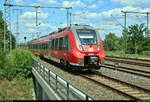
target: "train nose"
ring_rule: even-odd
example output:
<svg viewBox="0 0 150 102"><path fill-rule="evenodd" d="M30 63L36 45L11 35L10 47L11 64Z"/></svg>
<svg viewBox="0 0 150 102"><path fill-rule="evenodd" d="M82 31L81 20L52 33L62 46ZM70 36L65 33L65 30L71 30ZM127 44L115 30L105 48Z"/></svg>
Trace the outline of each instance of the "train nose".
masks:
<svg viewBox="0 0 150 102"><path fill-rule="evenodd" d="M97 65L99 60L99 57L97 56L85 56L84 58L85 64L90 65L88 64L92 64Z"/></svg>

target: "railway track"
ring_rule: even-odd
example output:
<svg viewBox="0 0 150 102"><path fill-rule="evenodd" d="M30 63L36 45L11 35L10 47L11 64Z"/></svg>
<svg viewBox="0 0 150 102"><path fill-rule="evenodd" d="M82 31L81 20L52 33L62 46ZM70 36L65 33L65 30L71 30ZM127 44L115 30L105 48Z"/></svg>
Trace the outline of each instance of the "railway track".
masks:
<svg viewBox="0 0 150 102"><path fill-rule="evenodd" d="M99 84L119 93L119 95L121 95L127 98L127 99L134 100L150 100L150 91L149 89L141 88L140 86L136 86L128 83L127 82L123 82L117 79L111 78L107 76L103 75L102 75L97 72L97 73L93 74L96 75L97 76L93 76L93 75L92 73L92 77L90 76L86 76L87 73L82 73L81 77L82 77L89 80L94 82L95 83ZM58 65L57 63L56 66Z"/></svg>
<svg viewBox="0 0 150 102"><path fill-rule="evenodd" d="M117 67L119 68L114 68L116 67L112 64L106 64L106 63L101 67L110 69L114 70L118 70L119 71L128 73L140 76L148 78L150 78L150 71L146 71L133 68L121 66Z"/></svg>
<svg viewBox="0 0 150 102"><path fill-rule="evenodd" d="M143 59L129 58L124 57L110 56L106 56L106 61L109 61L123 63L128 64L141 66L150 67L150 60Z"/></svg>
<svg viewBox="0 0 150 102"><path fill-rule="evenodd" d="M99 85L101 85L110 89L117 92L118 93L130 99L131 100L150 100L150 90L136 86L126 82L121 81L117 79L112 78L98 73L97 72L95 76L90 76L81 74L80 76L86 79L87 80L91 81Z"/></svg>

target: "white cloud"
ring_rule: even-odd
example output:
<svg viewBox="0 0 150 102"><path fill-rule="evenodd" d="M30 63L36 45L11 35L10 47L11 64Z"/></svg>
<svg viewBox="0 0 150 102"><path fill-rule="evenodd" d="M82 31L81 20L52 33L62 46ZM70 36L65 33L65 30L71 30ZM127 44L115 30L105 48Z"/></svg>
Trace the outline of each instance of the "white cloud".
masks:
<svg viewBox="0 0 150 102"><path fill-rule="evenodd" d="M87 8L92 9L97 9L98 8L97 5L93 4L94 5L87 6Z"/></svg>
<svg viewBox="0 0 150 102"><path fill-rule="evenodd" d="M79 7L84 7L90 9L97 9L98 8L96 4L91 5L87 5L82 2L79 0L75 1L70 2L72 1L68 2L70 1L65 1L62 3L64 7L74 7L72 8ZM89 2L89 1L88 0L88 2Z"/></svg>
<svg viewBox="0 0 150 102"><path fill-rule="evenodd" d="M36 32L36 30L32 28L29 28L27 31L27 32L34 33Z"/></svg>
<svg viewBox="0 0 150 102"><path fill-rule="evenodd" d="M80 19L80 17L84 19L86 18L89 19L96 19L98 17L98 13L91 13L87 11L86 12L76 11L75 15L77 16L75 17L79 17Z"/></svg>
<svg viewBox="0 0 150 102"><path fill-rule="evenodd" d="M117 8L106 11L98 12L100 13L90 12L86 11L86 12L77 11L76 10L75 15L73 19L74 20L73 22L86 24L90 24L91 23L97 27L104 28L104 29L103 33L107 34L107 33L111 32L116 34L117 36L121 36L123 28L122 26L124 26L124 17L122 12L121 14L122 9L124 11L132 11L145 12L150 11L150 8L143 9L138 7L135 7L127 6L123 8ZM134 14L128 13L126 17L127 17L127 22L126 20L127 26L128 26L136 24L146 23L146 17L145 19L146 13L145 15L143 14ZM115 18L115 19L110 15L112 14ZM137 15L141 17L137 18ZM94 21L96 22L93 22ZM145 25L146 27L146 24ZM149 26L150 28L150 25Z"/></svg>
<svg viewBox="0 0 150 102"><path fill-rule="evenodd" d="M21 0L15 0L13 1L17 4L23 4L23 1Z"/></svg>
<svg viewBox="0 0 150 102"><path fill-rule="evenodd" d="M150 4L150 0L112 0L112 2L120 3L121 4L129 6L138 6L142 7L146 5L149 5Z"/></svg>
<svg viewBox="0 0 150 102"><path fill-rule="evenodd" d="M54 4L59 3L55 0L39 0L37 1L43 3L48 4Z"/></svg>
<svg viewBox="0 0 150 102"><path fill-rule="evenodd" d="M103 5L104 3L104 1L103 0L99 0L99 6Z"/></svg>
<svg viewBox="0 0 150 102"><path fill-rule="evenodd" d="M20 18L22 21L35 22L36 14L35 12L26 12L22 15L21 16ZM45 13L42 12L38 13L38 19L39 21L44 20L48 17L48 13Z"/></svg>
<svg viewBox="0 0 150 102"><path fill-rule="evenodd" d="M77 1L71 1L73 2L65 1L63 2L63 6L66 7L85 7L86 5L79 0Z"/></svg>

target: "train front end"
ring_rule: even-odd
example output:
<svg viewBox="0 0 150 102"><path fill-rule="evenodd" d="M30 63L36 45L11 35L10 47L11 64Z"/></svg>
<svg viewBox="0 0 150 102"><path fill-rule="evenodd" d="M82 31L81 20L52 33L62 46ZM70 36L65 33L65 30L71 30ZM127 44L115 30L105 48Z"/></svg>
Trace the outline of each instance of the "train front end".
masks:
<svg viewBox="0 0 150 102"><path fill-rule="evenodd" d="M77 66L82 66L82 69L100 69L101 65L104 63L105 57L105 53L103 47L102 41L99 34L97 30L90 26L86 25L77 25L72 27L73 37L71 37L76 39L72 39L72 43L73 59L74 63L72 64L76 63Z"/></svg>

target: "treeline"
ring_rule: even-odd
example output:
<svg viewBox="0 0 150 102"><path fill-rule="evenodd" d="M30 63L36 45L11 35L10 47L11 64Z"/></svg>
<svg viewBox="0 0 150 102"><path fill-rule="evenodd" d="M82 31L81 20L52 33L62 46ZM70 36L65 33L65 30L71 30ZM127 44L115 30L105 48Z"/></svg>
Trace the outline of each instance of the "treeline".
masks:
<svg viewBox="0 0 150 102"><path fill-rule="evenodd" d="M3 14L1 10L0 13L0 49L3 49L4 47L4 23L6 23L3 18ZM10 35L11 35L12 41L12 49L16 48L15 47L16 40L14 36L11 31L10 32L6 26L6 33L5 38L6 44L5 42L6 46L6 49L9 49L10 41L9 43L10 39Z"/></svg>
<svg viewBox="0 0 150 102"><path fill-rule="evenodd" d="M148 36L147 32L147 28L143 25L145 24L139 24L141 25L135 24L137 25L132 25L128 27L128 28L124 30L121 37L117 37L114 33L110 33L105 36L105 38L103 42L105 51L121 51L126 53L127 54L141 54L150 55L150 36Z"/></svg>
<svg viewBox="0 0 150 102"><path fill-rule="evenodd" d="M4 46L4 23L6 23L3 18L3 15L1 10L0 12L0 80L4 78L9 79L7 80L12 80L14 78L18 76L20 77L21 76L25 78L26 78L30 77L32 68L32 54L31 52L17 49L12 51L11 56L8 52L9 50L9 46L10 36L11 34L12 40L12 49L16 48L15 47L15 43L16 41L14 36L11 31L10 32L6 26L6 33L7 31L5 38L6 36L6 49L5 51L3 50Z"/></svg>

